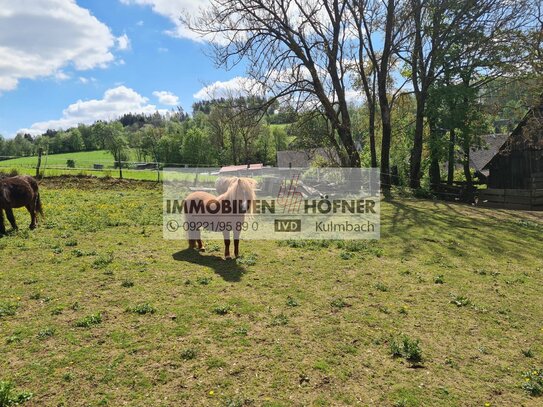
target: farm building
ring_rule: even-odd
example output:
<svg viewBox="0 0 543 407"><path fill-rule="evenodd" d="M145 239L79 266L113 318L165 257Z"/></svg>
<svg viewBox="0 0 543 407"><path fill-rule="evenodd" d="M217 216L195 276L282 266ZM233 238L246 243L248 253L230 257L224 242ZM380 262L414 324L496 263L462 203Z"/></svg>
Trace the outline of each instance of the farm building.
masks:
<svg viewBox="0 0 543 407"><path fill-rule="evenodd" d="M493 156L483 169L489 171L488 184L488 189L483 192L479 199L480 204L487 206L532 210L543 210L543 97L541 97L539 104L530 110L500 148L497 154Z"/></svg>

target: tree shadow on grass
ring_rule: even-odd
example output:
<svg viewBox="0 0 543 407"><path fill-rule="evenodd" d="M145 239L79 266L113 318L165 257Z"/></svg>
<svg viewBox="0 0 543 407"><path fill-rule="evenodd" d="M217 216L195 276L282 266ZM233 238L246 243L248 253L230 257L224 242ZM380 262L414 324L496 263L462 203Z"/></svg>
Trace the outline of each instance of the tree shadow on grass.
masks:
<svg viewBox="0 0 543 407"><path fill-rule="evenodd" d="M221 257L212 255L201 254L197 251L193 249L187 249L174 253L172 257L174 260L198 265L210 268L217 274L222 277L225 281L232 282L239 282L246 271L247 270L238 264L235 259L225 260Z"/></svg>

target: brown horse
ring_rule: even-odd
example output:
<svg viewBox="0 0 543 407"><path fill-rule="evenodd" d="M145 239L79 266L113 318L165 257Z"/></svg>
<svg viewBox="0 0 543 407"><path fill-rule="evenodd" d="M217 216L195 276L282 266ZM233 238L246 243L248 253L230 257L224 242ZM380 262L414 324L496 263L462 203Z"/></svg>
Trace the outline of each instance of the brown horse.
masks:
<svg viewBox="0 0 543 407"><path fill-rule="evenodd" d="M201 228L212 231L223 233L225 248L225 258L230 260L230 232L232 232L234 241L234 256L239 257L239 240L243 223L246 215L252 212L252 203L256 198L255 190L256 181L249 178L240 178L234 177L228 179L228 186L225 192L217 196L200 191L189 194L184 202L184 210L189 231L189 247L193 249L197 246L200 251L205 251L201 238Z"/></svg>
<svg viewBox="0 0 543 407"><path fill-rule="evenodd" d="M31 216L30 230L36 228L37 224L37 215L40 214L43 218L43 211L40 198L38 184L34 178L29 176L16 176L14 177L0 178L0 235L7 233L4 224L3 209L14 231L18 229L12 209L15 208L26 207Z"/></svg>

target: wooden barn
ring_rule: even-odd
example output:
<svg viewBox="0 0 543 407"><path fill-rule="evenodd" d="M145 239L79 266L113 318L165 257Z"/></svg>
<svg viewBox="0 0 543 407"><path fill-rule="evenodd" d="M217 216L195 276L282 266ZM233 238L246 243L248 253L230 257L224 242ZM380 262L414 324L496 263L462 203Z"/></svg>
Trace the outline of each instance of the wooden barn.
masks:
<svg viewBox="0 0 543 407"><path fill-rule="evenodd" d="M483 191L479 197L479 205L484 206L526 210L543 210L543 95L538 106L531 109L501 147L498 152L483 168L489 171L488 184L488 189Z"/></svg>

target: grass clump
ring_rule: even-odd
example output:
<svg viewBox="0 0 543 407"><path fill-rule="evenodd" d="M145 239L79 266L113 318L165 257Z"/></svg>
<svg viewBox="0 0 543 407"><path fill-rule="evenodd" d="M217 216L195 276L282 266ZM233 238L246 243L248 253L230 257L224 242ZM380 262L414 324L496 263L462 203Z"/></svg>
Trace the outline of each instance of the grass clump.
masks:
<svg viewBox="0 0 543 407"><path fill-rule="evenodd" d="M457 295L451 300L451 304L453 304L457 306L458 307L462 307L470 305L471 301L465 296Z"/></svg>
<svg viewBox="0 0 543 407"><path fill-rule="evenodd" d="M270 324L272 326L283 326L288 324L288 318L285 314L281 313L281 314L274 316Z"/></svg>
<svg viewBox="0 0 543 407"><path fill-rule="evenodd" d="M92 266L95 269L103 269L105 268L113 262L114 258L113 252L109 252L104 255L101 255L93 261Z"/></svg>
<svg viewBox="0 0 543 407"><path fill-rule="evenodd" d="M156 313L156 308L155 308L151 305L148 303L143 303L135 306L129 309L130 312L141 315L149 314L153 314Z"/></svg>
<svg viewBox="0 0 543 407"><path fill-rule="evenodd" d="M190 348L183 350L181 353L181 358L186 361L195 359L197 355L197 351L195 349Z"/></svg>
<svg viewBox="0 0 543 407"><path fill-rule="evenodd" d="M201 285L209 285L211 283L212 279L211 277L198 277L196 280L197 283Z"/></svg>
<svg viewBox="0 0 543 407"><path fill-rule="evenodd" d="M434 280L435 284L444 284L445 280L444 282L444 277L443 275L439 275L437 276L436 276Z"/></svg>
<svg viewBox="0 0 543 407"><path fill-rule="evenodd" d="M298 307L300 305L296 299L290 296L287 297L286 305L290 307Z"/></svg>
<svg viewBox="0 0 543 407"><path fill-rule="evenodd" d="M257 257L256 255L251 253L237 258L236 260L237 264L242 265L250 266L254 266L255 265L257 261Z"/></svg>
<svg viewBox="0 0 543 407"><path fill-rule="evenodd" d="M413 365L417 365L423 362L422 354L422 350L419 343L419 340L414 340L410 338L406 335L401 335L400 337L393 339L390 343L390 352L392 356L396 358L400 357L404 359L408 362Z"/></svg>
<svg viewBox="0 0 543 407"><path fill-rule="evenodd" d="M103 322L102 321L102 317L101 313L95 313L97 314L92 314L81 319L77 321L76 321L75 325L76 327L85 328L89 328L93 326L98 325Z"/></svg>
<svg viewBox="0 0 543 407"><path fill-rule="evenodd" d="M26 402L30 400L33 396L33 394L25 391L20 393L14 393L14 388L12 383L8 381L0 381L0 407L5 407L21 405Z"/></svg>
<svg viewBox="0 0 543 407"><path fill-rule="evenodd" d="M38 336L37 334L38 339L42 339L41 340L49 338L55 335L55 329L51 327L47 327L39 331Z"/></svg>
<svg viewBox="0 0 543 407"><path fill-rule="evenodd" d="M15 315L17 309L17 305L6 303L0 303L0 317L11 316Z"/></svg>
<svg viewBox="0 0 543 407"><path fill-rule="evenodd" d="M124 280L121 284L122 287L126 288L130 288L134 286L134 282L131 280Z"/></svg>
<svg viewBox="0 0 543 407"><path fill-rule="evenodd" d="M538 397L543 395L543 369L531 369L523 374L524 382L521 387L533 397Z"/></svg>
<svg viewBox="0 0 543 407"><path fill-rule="evenodd" d="M221 315L227 315L230 311L230 307L228 306L215 306L212 311L214 314Z"/></svg>
<svg viewBox="0 0 543 407"><path fill-rule="evenodd" d="M340 309L348 307L349 305L345 300L341 298L338 298L331 301L330 305L334 308Z"/></svg>

